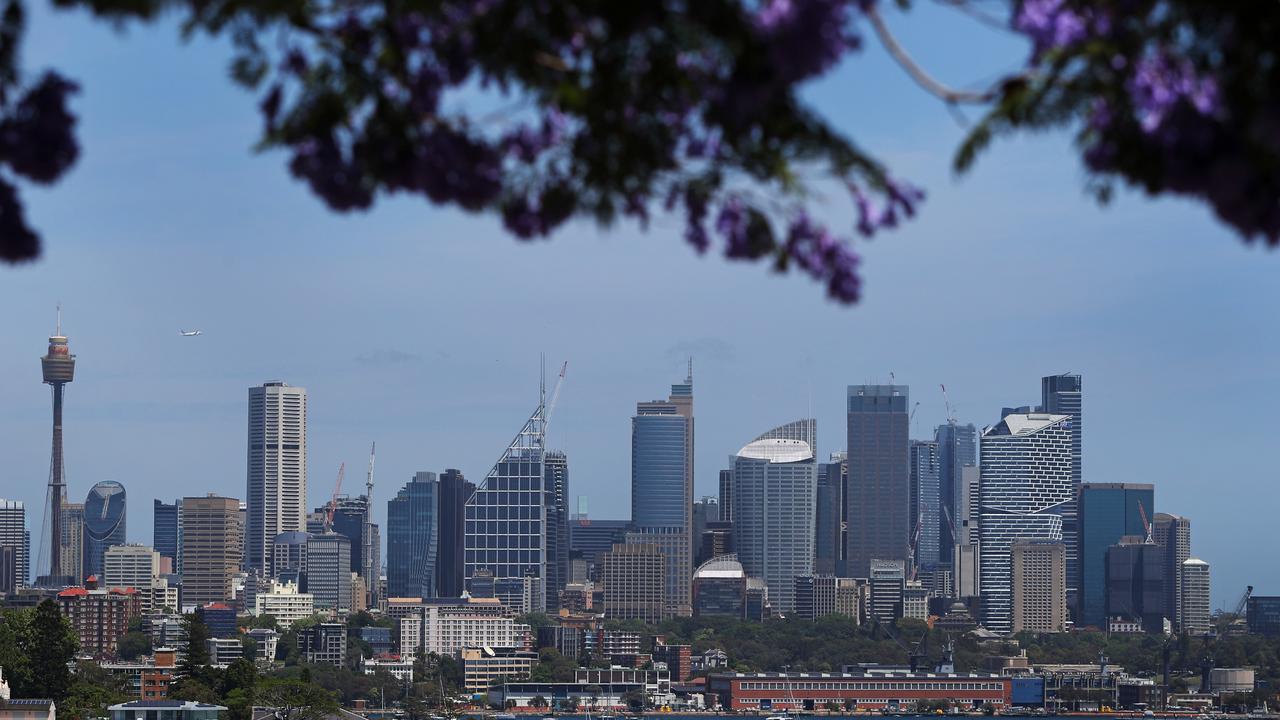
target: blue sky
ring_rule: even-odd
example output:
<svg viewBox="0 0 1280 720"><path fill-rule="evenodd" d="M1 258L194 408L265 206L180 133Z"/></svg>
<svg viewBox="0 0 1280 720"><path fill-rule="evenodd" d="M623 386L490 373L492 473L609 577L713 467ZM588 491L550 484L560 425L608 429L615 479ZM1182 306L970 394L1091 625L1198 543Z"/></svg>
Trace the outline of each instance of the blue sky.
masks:
<svg viewBox="0 0 1280 720"><path fill-rule="evenodd" d="M1279 393L1276 254L1241 243L1195 203L1127 194L1101 209L1081 192L1083 175L1064 132L999 142L966 178L951 176L951 154L965 130L940 103L914 87L869 37L866 51L805 91L847 133L931 193L921 216L898 231L860 244L867 298L856 308L837 307L805 279L693 253L680 239L678 221L660 218L649 230L573 223L550 241L522 243L505 236L498 222L395 198L362 215L335 216L288 176L282 155L251 153L260 127L254 100L228 81L226 43L200 38L183 44L173 22L115 30L76 13L41 11L25 50L29 68L55 65L84 84L76 102L85 154L70 176L51 189L23 189L48 250L37 265L0 269L0 297L8 317L0 342L0 446L5 464L0 496L25 500L35 536L48 473L49 396L37 369L59 300L79 368L67 398L66 443L70 495L79 500L98 479L119 479L130 492L129 539L150 542L151 498L215 492L243 497L246 387L276 378L307 387L310 395L310 498L317 505L329 495L340 461L348 462L349 490L361 483L370 440L379 442L377 495L384 499L417 471L456 467L481 478L537 402L538 353L570 366L549 442L569 453L571 493L588 496L594 518L629 514L629 419L636 401L660 398L695 356L698 494L710 494L729 454L762 431L814 411L822 454L844 447L844 386L896 376L919 402L914 436L926 438L945 415L938 383L946 383L961 420L990 425L1002 406L1036 402L1040 375L1071 370L1085 375L1085 481L1156 483L1157 509L1193 518L1193 553L1213 563L1215 606L1233 604L1246 583L1280 594L1280 571L1263 536L1275 475L1272 404ZM955 85L980 84L1016 67L1025 50L1017 41L942 7L923 5L893 24L924 65ZM847 228L850 210L834 196L818 213ZM203 337L180 338L179 327L200 327Z"/></svg>

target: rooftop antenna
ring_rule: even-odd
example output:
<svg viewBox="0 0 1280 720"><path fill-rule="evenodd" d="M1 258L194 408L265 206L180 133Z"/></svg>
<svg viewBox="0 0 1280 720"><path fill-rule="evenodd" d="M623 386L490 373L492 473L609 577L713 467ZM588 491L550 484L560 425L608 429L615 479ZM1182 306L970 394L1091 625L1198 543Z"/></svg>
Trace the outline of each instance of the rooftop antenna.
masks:
<svg viewBox="0 0 1280 720"><path fill-rule="evenodd" d="M693 360L692 355L690 355L687 362L688 365L687 372L686 384L692 385L693 379Z"/></svg>
<svg viewBox="0 0 1280 720"><path fill-rule="evenodd" d="M546 379L545 374L545 353L540 353L540 406L545 408L546 390L545 383Z"/></svg>
<svg viewBox="0 0 1280 720"><path fill-rule="evenodd" d="M56 310L57 316L56 325L55 336L61 337L61 305L60 300L56 306Z"/></svg>

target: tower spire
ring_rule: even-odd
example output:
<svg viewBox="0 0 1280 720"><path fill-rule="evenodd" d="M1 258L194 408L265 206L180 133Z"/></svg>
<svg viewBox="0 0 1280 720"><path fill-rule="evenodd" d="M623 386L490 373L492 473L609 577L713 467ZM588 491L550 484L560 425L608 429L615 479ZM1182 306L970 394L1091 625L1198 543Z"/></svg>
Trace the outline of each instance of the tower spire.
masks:
<svg viewBox="0 0 1280 720"><path fill-rule="evenodd" d="M693 379L693 359L691 354L688 359L688 366L686 384L692 385Z"/></svg>
<svg viewBox="0 0 1280 720"><path fill-rule="evenodd" d="M63 397L65 385L74 380L75 356L70 353L67 338L61 334L61 306L58 302L55 335L49 338L47 354L41 358L43 382L51 386L53 405L52 445L48 494L49 515L46 525L49 535L47 548L50 554L48 584L57 586L63 583L61 561L62 531L62 503L65 492L65 472L63 460Z"/></svg>

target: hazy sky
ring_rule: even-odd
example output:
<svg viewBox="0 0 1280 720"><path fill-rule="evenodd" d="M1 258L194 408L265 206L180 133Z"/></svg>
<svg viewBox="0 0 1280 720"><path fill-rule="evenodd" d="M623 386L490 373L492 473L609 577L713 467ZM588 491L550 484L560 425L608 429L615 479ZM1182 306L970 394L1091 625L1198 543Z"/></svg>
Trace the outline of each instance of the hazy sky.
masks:
<svg viewBox="0 0 1280 720"><path fill-rule="evenodd" d="M835 306L810 281L693 253L679 237L679 222L659 219L648 231L572 224L549 242L521 243L503 234L497 220L436 209L414 200L382 201L371 213L335 216L286 173L283 154L252 154L260 124L254 99L229 83L225 42L179 42L173 22L118 32L74 14L41 12L25 49L29 68L55 64L85 85L76 102L85 154L70 176L52 189L23 189L48 250L40 263L0 271L6 321L0 341L1 496L24 500L37 539L49 460L49 394L38 369L59 300L78 368L65 405L69 495L78 502L96 480L117 479L129 490L129 540L151 542L151 499L211 492L244 497L246 388L276 378L309 389L311 505L329 497L340 461L348 462L348 490L362 485L370 441L379 443L376 498L383 501L417 471L456 467L481 479L537 402L539 352L554 366L568 359L568 377L551 428L550 445L569 452L571 494L587 496L594 518L629 516L630 418L637 401L662 398L694 355L698 494L715 494L717 472L744 442L779 424L815 413L822 456L845 447L844 386L896 377L920 403L912 436L929 437L944 415L939 383L946 384L962 422L995 423L1001 406L1037 403L1040 375L1070 371L1085 375L1084 480L1156 483L1157 509L1193 519L1193 553L1213 564L1214 606L1233 604L1247 582L1263 593L1280 593L1280 574L1266 527L1276 510L1274 446L1280 256L1240 242L1196 204L1124 194L1110 208L1099 208L1081 193L1082 173L1064 133L998 143L969 177L953 178L949 160L965 130L943 106L914 87L876 45L806 91L831 119L931 194L920 217L899 231L863 243L866 301L854 308ZM1023 46L946 9L924 4L896 27L921 61L951 83L979 84L1017 66ZM852 217L842 198L833 196L822 213L846 228ZM202 337L179 338L178 328L201 328Z"/></svg>

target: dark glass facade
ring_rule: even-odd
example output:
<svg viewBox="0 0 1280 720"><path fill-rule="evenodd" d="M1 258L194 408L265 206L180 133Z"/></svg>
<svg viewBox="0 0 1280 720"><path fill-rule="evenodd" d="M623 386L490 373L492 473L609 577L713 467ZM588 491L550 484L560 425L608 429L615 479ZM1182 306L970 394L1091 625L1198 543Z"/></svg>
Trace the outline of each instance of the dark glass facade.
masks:
<svg viewBox="0 0 1280 720"><path fill-rule="evenodd" d="M820 463L817 468L817 481L815 511L815 547L814 573L830 575L836 573L843 555L843 549L841 541L841 518L843 502L843 490L842 463Z"/></svg>
<svg viewBox="0 0 1280 720"><path fill-rule="evenodd" d="M632 522L639 527L685 527L689 509L685 508L686 488L686 432L688 419L676 413L675 407L648 402L641 408L643 413L633 418L632 448Z"/></svg>
<svg viewBox="0 0 1280 720"><path fill-rule="evenodd" d="M846 535L846 573L853 577L870 577L871 559L907 561L910 528L909 521L909 481L908 458L909 407L907 386L889 385L861 385L847 387L847 438L848 478L845 502L848 525Z"/></svg>
<svg viewBox="0 0 1280 720"><path fill-rule="evenodd" d="M977 430L973 424L961 425L950 423L936 427L935 438L938 448L939 474L939 562L952 563L955 543L960 534L956 520L965 514L958 506L961 498L962 469L977 466Z"/></svg>
<svg viewBox="0 0 1280 720"><path fill-rule="evenodd" d="M609 551L614 544L625 542L625 536L632 524L625 520L593 520L585 518L573 521L570 526L570 556L585 560L595 575L600 568L603 553Z"/></svg>
<svg viewBox="0 0 1280 720"><path fill-rule="evenodd" d="M1250 633L1271 636L1280 635L1280 596L1251 596L1247 603L1247 622Z"/></svg>
<svg viewBox="0 0 1280 720"><path fill-rule="evenodd" d="M742 619L746 617L746 577L737 578L695 578L693 585L694 617L724 616Z"/></svg>
<svg viewBox="0 0 1280 720"><path fill-rule="evenodd" d="M548 451L544 459L547 547L546 574L546 600L548 610L554 612L559 608L559 593L568 582L569 572L568 466L566 453L557 451Z"/></svg>
<svg viewBox="0 0 1280 720"><path fill-rule="evenodd" d="M461 471L456 469L446 469L439 477L438 528L438 540L436 568L437 596L444 598L458 598L464 593L465 506L467 501L475 491L475 485L467 481Z"/></svg>
<svg viewBox="0 0 1280 720"><path fill-rule="evenodd" d="M388 502L387 517L387 589L389 597L435 597L437 585L435 575L438 547L438 508L439 486L434 472L419 472Z"/></svg>
<svg viewBox="0 0 1280 720"><path fill-rule="evenodd" d="M153 502L153 548L163 557L168 557L176 562L178 550L178 503L167 504L156 498Z"/></svg>
<svg viewBox="0 0 1280 720"><path fill-rule="evenodd" d="M102 576L104 555L108 547L124 544L126 540L126 489L118 482L108 480L97 483L91 489L85 501L84 552L84 574Z"/></svg>
<svg viewBox="0 0 1280 720"><path fill-rule="evenodd" d="M1071 415L1072 459L1072 472L1073 488L1078 496L1082 481L1082 438L1083 426L1082 403L1082 379L1081 375L1064 374L1042 377L1041 411L1049 413ZM1079 513L1074 503L1063 508L1063 535L1067 553L1067 581L1068 595L1077 597L1082 587L1083 555L1077 544L1079 536ZM1153 508L1148 504L1146 510L1149 518L1154 514Z"/></svg>
<svg viewBox="0 0 1280 720"><path fill-rule="evenodd" d="M1078 543L1080 559L1079 605L1074 623L1079 627L1094 626L1105 629L1107 619L1106 608L1107 589L1106 572L1108 549L1126 536L1145 537L1146 533L1142 517L1144 511L1149 521L1153 517L1154 487L1149 484L1094 483L1083 485L1079 496L1079 516Z"/></svg>
<svg viewBox="0 0 1280 720"><path fill-rule="evenodd" d="M914 562L917 567L932 568L939 564L940 498L939 487L940 469L938 444L933 441L911 440L909 446L910 495L909 508L909 524L914 553Z"/></svg>
<svg viewBox="0 0 1280 720"><path fill-rule="evenodd" d="M1158 545L1133 542L1114 545L1107 549L1105 563L1105 617L1140 621L1145 633L1162 633L1164 616L1163 551Z"/></svg>

